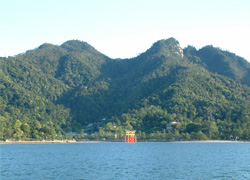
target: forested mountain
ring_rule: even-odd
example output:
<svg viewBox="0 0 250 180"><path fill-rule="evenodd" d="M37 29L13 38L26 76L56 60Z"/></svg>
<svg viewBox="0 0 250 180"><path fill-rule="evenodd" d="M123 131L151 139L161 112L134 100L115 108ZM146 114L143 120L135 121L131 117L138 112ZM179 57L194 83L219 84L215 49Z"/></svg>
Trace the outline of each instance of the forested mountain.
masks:
<svg viewBox="0 0 250 180"><path fill-rule="evenodd" d="M128 59L112 59L99 52L87 43L76 40L67 41L60 46L49 44L44 44L37 48L14 57L0 58L1 68L1 117L1 139L27 139L31 138L38 139L46 138L50 139L70 131L80 132L82 128L92 127L92 130L99 130L99 136L109 138L115 135L122 137L124 129L133 129L137 130L139 138L168 139L250 139L250 64L244 59L230 53L211 46L207 46L199 50L189 46L183 50L174 38L157 41L145 52L134 58Z"/></svg>
<svg viewBox="0 0 250 180"><path fill-rule="evenodd" d="M190 46L188 46L188 47L184 49L185 56L187 56L189 60L193 61L193 62L201 65L210 71L233 79L249 86L250 86L250 80L249 82L250 72L250 63L248 62L244 59L232 53L215 48L212 46L206 46L197 51L194 47Z"/></svg>

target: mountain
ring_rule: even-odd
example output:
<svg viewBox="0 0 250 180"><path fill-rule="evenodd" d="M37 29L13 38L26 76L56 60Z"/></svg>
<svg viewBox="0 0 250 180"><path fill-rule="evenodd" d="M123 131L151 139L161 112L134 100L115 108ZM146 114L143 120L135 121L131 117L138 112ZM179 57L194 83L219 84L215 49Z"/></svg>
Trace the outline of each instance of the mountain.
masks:
<svg viewBox="0 0 250 180"><path fill-rule="evenodd" d="M249 82L250 72L250 64L244 59L232 53L225 51L223 51L219 49L212 46L206 46L197 51L194 47L190 46L188 46L188 47L184 49L185 56L189 58L189 60L190 60L201 65L210 71L233 79L249 86L250 86L250 80Z"/></svg>
<svg viewBox="0 0 250 180"><path fill-rule="evenodd" d="M198 50L191 46L182 49L176 39L170 38L155 42L147 51L134 58L128 59L112 59L99 52L88 43L76 40L67 41L60 46L49 44L44 44L37 48L14 57L0 58L1 64L1 129L1 139L13 138L17 139L42 138L53 138L57 135L72 131L80 132L82 128L86 130L99 131L99 137L111 138L116 134L121 137L125 129L134 129L138 131L138 138L174 139L250 139L250 64L244 59L232 53L210 46L206 46ZM178 122L173 127L170 122Z"/></svg>

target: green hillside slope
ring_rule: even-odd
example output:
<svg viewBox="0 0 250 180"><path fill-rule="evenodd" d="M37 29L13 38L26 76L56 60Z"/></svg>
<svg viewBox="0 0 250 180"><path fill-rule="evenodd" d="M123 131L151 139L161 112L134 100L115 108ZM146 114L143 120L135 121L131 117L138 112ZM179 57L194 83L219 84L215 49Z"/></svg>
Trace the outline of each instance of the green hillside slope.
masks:
<svg viewBox="0 0 250 180"><path fill-rule="evenodd" d="M177 40L171 38L156 42L147 51L132 59L112 59L102 54L87 43L75 40L65 42L60 46L49 44L42 45L38 48L14 57L0 58L1 64L1 139L30 139L55 138L57 134L64 134L71 131L80 132L83 127L86 131L89 126L91 131L99 131L99 137L111 138L116 136L121 137L124 129L134 129L138 131L138 137L142 139L215 139L250 139L250 64L245 60L233 54L208 45L198 51L190 46L182 50ZM177 122L172 127L171 122Z"/></svg>

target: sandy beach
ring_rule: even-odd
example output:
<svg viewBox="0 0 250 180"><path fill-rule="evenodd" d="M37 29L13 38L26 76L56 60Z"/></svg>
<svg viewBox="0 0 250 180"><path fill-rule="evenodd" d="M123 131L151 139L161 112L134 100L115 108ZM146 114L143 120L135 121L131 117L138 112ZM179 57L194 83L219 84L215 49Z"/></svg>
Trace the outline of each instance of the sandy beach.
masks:
<svg viewBox="0 0 250 180"><path fill-rule="evenodd" d="M45 141L0 141L0 144L45 144L60 143L76 143L76 141L74 140L59 140L47 141L43 140Z"/></svg>

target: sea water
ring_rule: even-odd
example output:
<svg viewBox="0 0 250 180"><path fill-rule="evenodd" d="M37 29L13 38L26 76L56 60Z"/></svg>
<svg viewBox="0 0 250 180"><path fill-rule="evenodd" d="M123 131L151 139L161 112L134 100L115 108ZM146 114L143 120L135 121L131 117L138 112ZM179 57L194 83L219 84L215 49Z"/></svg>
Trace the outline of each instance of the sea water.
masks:
<svg viewBox="0 0 250 180"><path fill-rule="evenodd" d="M64 144L22 144L0 145L0 179L3 180L129 180L188 180L250 180L250 143L169 143L165 142L157 143L146 142L142 143L127 144L123 143L86 143Z"/></svg>

